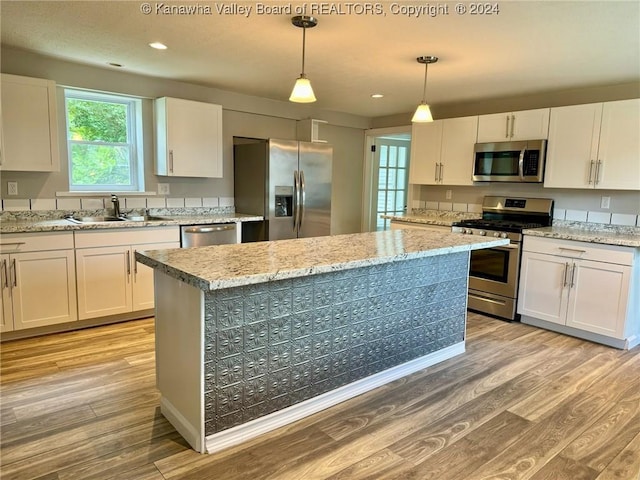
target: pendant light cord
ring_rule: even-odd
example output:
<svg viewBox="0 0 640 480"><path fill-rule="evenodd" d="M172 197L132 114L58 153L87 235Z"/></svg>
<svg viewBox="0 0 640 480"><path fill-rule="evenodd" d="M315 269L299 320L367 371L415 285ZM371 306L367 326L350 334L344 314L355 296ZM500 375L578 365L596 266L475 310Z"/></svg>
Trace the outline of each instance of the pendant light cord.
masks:
<svg viewBox="0 0 640 480"><path fill-rule="evenodd" d="M430 63L425 63L425 77L424 81L423 98L423 104L426 104L426 94L427 78L428 64Z"/></svg>
<svg viewBox="0 0 640 480"><path fill-rule="evenodd" d="M303 38L302 57L302 69L301 76L304 77L305 75L305 54L306 34L306 27L303 27Z"/></svg>

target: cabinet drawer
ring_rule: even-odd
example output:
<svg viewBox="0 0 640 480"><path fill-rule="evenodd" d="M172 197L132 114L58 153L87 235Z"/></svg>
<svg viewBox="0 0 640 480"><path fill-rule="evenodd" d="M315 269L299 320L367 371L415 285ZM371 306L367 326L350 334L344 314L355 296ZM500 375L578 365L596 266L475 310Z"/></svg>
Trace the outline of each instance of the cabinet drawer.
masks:
<svg viewBox="0 0 640 480"><path fill-rule="evenodd" d="M4 234L0 236L0 251L3 253L12 253L42 251L72 249L74 248L74 243L73 232L33 232L35 233L9 234Z"/></svg>
<svg viewBox="0 0 640 480"><path fill-rule="evenodd" d="M180 234L178 225L165 227L152 227L125 229L95 230L87 231L75 231L75 240L76 248L88 248L106 246L119 246L171 242L180 242Z"/></svg>
<svg viewBox="0 0 640 480"><path fill-rule="evenodd" d="M565 257L624 265L632 265L634 260L635 253L633 248L611 245L597 244L568 240L555 239L539 237L535 237L524 235L523 250L529 252L533 252L561 256Z"/></svg>

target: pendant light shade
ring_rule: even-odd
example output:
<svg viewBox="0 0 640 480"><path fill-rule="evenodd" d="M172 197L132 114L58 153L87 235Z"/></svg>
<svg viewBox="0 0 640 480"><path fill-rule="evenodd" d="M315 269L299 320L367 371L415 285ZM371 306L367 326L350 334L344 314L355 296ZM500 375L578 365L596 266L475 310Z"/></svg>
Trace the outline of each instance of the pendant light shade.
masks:
<svg viewBox="0 0 640 480"><path fill-rule="evenodd" d="M426 101L426 96L427 74L429 64L434 63L438 61L438 57L432 56L422 56L417 58L417 62L425 65L425 73L423 95L422 102L418 106L412 118L412 123L424 123L433 122L433 118L431 113L430 108Z"/></svg>
<svg viewBox="0 0 640 480"><path fill-rule="evenodd" d="M291 19L293 25L303 29L302 63L302 70L300 75L295 84L289 99L291 102L302 103L311 103L317 101L315 96L309 80L306 76L304 71L305 63L305 54L306 28L311 28L317 26L317 19L309 16L296 16Z"/></svg>

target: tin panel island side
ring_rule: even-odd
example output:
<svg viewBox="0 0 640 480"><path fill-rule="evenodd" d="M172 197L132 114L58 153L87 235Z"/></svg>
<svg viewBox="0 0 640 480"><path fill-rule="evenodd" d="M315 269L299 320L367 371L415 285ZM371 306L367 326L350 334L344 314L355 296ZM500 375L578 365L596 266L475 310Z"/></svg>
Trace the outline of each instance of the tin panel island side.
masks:
<svg viewBox="0 0 640 480"><path fill-rule="evenodd" d="M391 231L196 248L137 252L136 260L155 269L157 385L161 393L161 411L196 451L212 453L294 421L406 375L464 352L469 251L503 245L509 240L471 237L443 232L396 230Z"/></svg>

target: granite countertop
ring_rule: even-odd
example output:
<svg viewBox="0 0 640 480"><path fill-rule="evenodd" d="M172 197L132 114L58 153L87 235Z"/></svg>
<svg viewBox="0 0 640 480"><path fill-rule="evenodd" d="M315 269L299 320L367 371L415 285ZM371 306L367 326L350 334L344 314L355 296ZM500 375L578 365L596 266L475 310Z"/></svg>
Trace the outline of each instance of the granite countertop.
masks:
<svg viewBox="0 0 640 480"><path fill-rule="evenodd" d="M62 218L52 219L33 218L29 219L3 219L0 223L0 234L42 232L69 231L106 229L152 227L179 225L188 225L253 221L259 221L264 220L262 216L249 215L237 213L224 214L180 215L161 215L153 219L138 221L130 220L106 222L87 223L79 224Z"/></svg>
<svg viewBox="0 0 640 480"><path fill-rule="evenodd" d="M508 240L483 238L442 232L426 232L418 230L391 230L387 231L263 242L182 249L174 249L136 252L136 260L204 291L234 287L387 263L397 261L498 246L508 244Z"/></svg>
<svg viewBox="0 0 640 480"><path fill-rule="evenodd" d="M524 235L585 242L601 244L622 246L640 248L640 227L620 226L580 222L560 221L554 221L554 226L532 229L527 229L523 231Z"/></svg>
<svg viewBox="0 0 640 480"><path fill-rule="evenodd" d="M447 211L431 210L426 210L423 212L416 212L411 214L395 215L381 215L382 218L390 219L393 221L397 221L409 223L423 224L445 226L451 226L453 222L469 219L476 219L483 216L479 213Z"/></svg>

